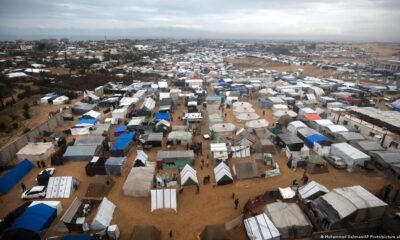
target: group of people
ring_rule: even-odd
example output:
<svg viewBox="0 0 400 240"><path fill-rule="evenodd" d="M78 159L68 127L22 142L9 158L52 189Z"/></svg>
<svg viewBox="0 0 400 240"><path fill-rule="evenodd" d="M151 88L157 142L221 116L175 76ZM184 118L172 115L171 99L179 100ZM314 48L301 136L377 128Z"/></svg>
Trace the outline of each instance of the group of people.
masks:
<svg viewBox="0 0 400 240"><path fill-rule="evenodd" d="M188 143L187 146L187 150L192 149L194 152L197 158L200 154L201 157L203 152L202 142L197 142L199 143L195 143L191 146L190 147Z"/></svg>
<svg viewBox="0 0 400 240"><path fill-rule="evenodd" d="M305 185L308 183L309 177L308 178L307 174L305 170L301 179L304 186ZM296 188L297 189L299 185L297 182L297 179L294 179L292 182L292 188Z"/></svg>
<svg viewBox="0 0 400 240"><path fill-rule="evenodd" d="M45 161L43 160L39 160L41 161L37 161L37 167L40 168L45 168L46 166Z"/></svg>

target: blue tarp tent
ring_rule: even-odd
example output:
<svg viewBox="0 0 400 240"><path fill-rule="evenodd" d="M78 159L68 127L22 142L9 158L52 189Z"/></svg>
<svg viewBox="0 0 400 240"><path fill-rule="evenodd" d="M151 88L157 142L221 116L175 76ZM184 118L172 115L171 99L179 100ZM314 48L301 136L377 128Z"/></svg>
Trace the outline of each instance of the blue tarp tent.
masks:
<svg viewBox="0 0 400 240"><path fill-rule="evenodd" d="M127 128L127 126L123 125L118 125L120 126L116 126L114 133L115 134L123 133Z"/></svg>
<svg viewBox="0 0 400 240"><path fill-rule="evenodd" d="M90 125L88 124L94 125L96 124L98 120L96 119L90 119L80 118L76 123L76 125L81 124L86 124Z"/></svg>
<svg viewBox="0 0 400 240"><path fill-rule="evenodd" d="M57 209L49 206L45 204L38 204L31 207L28 207L22 215L16 220L15 224L12 225L12 229L19 229L17 228L27 229L32 231L38 233L48 228L56 217L57 215Z"/></svg>
<svg viewBox="0 0 400 240"><path fill-rule="evenodd" d="M137 133L136 131L132 131L127 133L125 132L120 135L115 142L111 149L111 153L112 155L117 157L120 156L124 156L128 151L133 139L136 135Z"/></svg>
<svg viewBox="0 0 400 240"><path fill-rule="evenodd" d="M29 172L34 166L29 160L25 159L13 168L8 172L2 176L0 178L0 193L3 194L8 193L23 177L29 173Z"/></svg>
<svg viewBox="0 0 400 240"><path fill-rule="evenodd" d="M328 140L329 140L326 136L318 134L312 134L305 138L305 143L311 148L313 148L315 142L319 143L324 142Z"/></svg>
<svg viewBox="0 0 400 240"><path fill-rule="evenodd" d="M397 111L400 111L400 105L396 105L398 106L394 106L393 109L393 110Z"/></svg>
<svg viewBox="0 0 400 240"><path fill-rule="evenodd" d="M94 235L92 234L81 234L77 235L69 235L61 237L61 240L91 240L96 239Z"/></svg>
<svg viewBox="0 0 400 240"><path fill-rule="evenodd" d="M218 83L218 86L227 87L230 85L229 83L222 81Z"/></svg>
<svg viewBox="0 0 400 240"><path fill-rule="evenodd" d="M239 94L243 94L248 92L247 88L244 86L239 86L232 88L232 91L236 91L241 93Z"/></svg>
<svg viewBox="0 0 400 240"><path fill-rule="evenodd" d="M165 112L159 112L157 113L156 114L155 119L156 121L165 120L169 122L170 120L170 114L167 112L163 113Z"/></svg>

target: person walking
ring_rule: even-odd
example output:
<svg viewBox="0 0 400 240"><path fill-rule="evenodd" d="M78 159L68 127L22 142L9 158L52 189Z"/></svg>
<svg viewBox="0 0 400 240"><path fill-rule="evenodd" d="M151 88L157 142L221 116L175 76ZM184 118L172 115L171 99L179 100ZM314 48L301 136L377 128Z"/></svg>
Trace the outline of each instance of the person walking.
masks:
<svg viewBox="0 0 400 240"><path fill-rule="evenodd" d="M173 237L173 233L172 230L170 230L169 235L170 239L174 238Z"/></svg>
<svg viewBox="0 0 400 240"><path fill-rule="evenodd" d="M198 183L196 186L196 193L199 194L200 190Z"/></svg>
<svg viewBox="0 0 400 240"><path fill-rule="evenodd" d="M303 178L303 185L306 185L307 184L309 179L307 175L306 174Z"/></svg>
<svg viewBox="0 0 400 240"><path fill-rule="evenodd" d="M37 167L40 168L41 168L40 161L35 162L37 163Z"/></svg>
<svg viewBox="0 0 400 240"><path fill-rule="evenodd" d="M236 199L235 198L235 193L233 191L232 196L232 200Z"/></svg>
<svg viewBox="0 0 400 240"><path fill-rule="evenodd" d="M24 183L22 182L21 184L22 192L25 192L27 188L26 187Z"/></svg>
<svg viewBox="0 0 400 240"><path fill-rule="evenodd" d="M41 167L44 168L46 167L45 161L43 160L41 160Z"/></svg>
<svg viewBox="0 0 400 240"><path fill-rule="evenodd" d="M235 210L236 209L238 208L239 200L237 197L234 202L235 206Z"/></svg>

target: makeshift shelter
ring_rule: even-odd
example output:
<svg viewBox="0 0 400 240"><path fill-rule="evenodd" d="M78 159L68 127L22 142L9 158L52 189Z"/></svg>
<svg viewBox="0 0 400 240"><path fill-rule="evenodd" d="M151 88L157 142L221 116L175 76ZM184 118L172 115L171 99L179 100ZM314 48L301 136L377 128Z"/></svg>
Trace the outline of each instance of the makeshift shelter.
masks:
<svg viewBox="0 0 400 240"><path fill-rule="evenodd" d="M142 143L144 148L160 147L162 146L163 134L162 132L158 133L154 133L144 134L140 135L139 141Z"/></svg>
<svg viewBox="0 0 400 240"><path fill-rule="evenodd" d="M204 230L200 233L200 239L198 240L230 240L229 234L228 233L225 227L225 225L221 224L217 225L209 225L205 226Z"/></svg>
<svg viewBox="0 0 400 240"><path fill-rule="evenodd" d="M71 176L58 176L56 177L50 177L49 180L46 191L46 198L69 198L72 193L74 192L75 188L79 185L79 181L75 178Z"/></svg>
<svg viewBox="0 0 400 240"><path fill-rule="evenodd" d="M251 152L250 145L246 145L248 146L231 146L230 150L232 157L233 158L242 158L249 157L251 156Z"/></svg>
<svg viewBox="0 0 400 240"><path fill-rule="evenodd" d="M151 190L151 212L153 212L158 209L173 209L176 213L177 211L176 190L177 189L154 189L156 190Z"/></svg>
<svg viewBox="0 0 400 240"><path fill-rule="evenodd" d="M119 108L112 111L112 118L115 119L125 119L126 115L127 117L128 112L128 108L126 107L122 108Z"/></svg>
<svg viewBox="0 0 400 240"><path fill-rule="evenodd" d="M22 229L31 231L39 234L43 231L49 228L52 223L57 216L57 209L49 206L45 204L41 203L27 208L23 214L18 218L17 218L15 222L10 229Z"/></svg>
<svg viewBox="0 0 400 240"><path fill-rule="evenodd" d="M311 128L312 128L318 131L321 131L324 127L332 125L335 125L331 120L327 119L321 119L317 120L309 121L308 124L310 127Z"/></svg>
<svg viewBox="0 0 400 240"><path fill-rule="evenodd" d="M103 197L107 196L111 189L115 183L115 181L109 176L103 176L97 175L99 176L95 176L89 185L86 192L85 197L94 197L98 198L99 197Z"/></svg>
<svg viewBox="0 0 400 240"><path fill-rule="evenodd" d="M167 139L167 144L170 145L175 145L179 144L192 146L192 139L193 135L191 132L181 131L173 131L169 133Z"/></svg>
<svg viewBox="0 0 400 240"><path fill-rule="evenodd" d="M280 238L280 234L278 230L274 225L267 215L264 213L248 218L244 220L244 224L247 234L248 239L253 240L279 240Z"/></svg>
<svg viewBox="0 0 400 240"><path fill-rule="evenodd" d="M304 146L304 142L299 138L291 133L287 133L283 134L278 134L276 140L277 140L277 144L280 148L284 148L287 147L292 151L300 151Z"/></svg>
<svg viewBox="0 0 400 240"><path fill-rule="evenodd" d="M150 190L153 184L153 182L155 170L154 166L152 167L142 167L132 168L122 188L125 196L140 197L148 197L150 193Z"/></svg>
<svg viewBox="0 0 400 240"><path fill-rule="evenodd" d="M93 110L90 111L85 113L84 113L81 118L89 118L89 119L91 118L99 120L101 119L101 113Z"/></svg>
<svg viewBox="0 0 400 240"><path fill-rule="evenodd" d="M310 155L306 161L306 170L307 172L312 174L319 173L323 173L328 172L328 164L321 156L317 155Z"/></svg>
<svg viewBox="0 0 400 240"><path fill-rule="evenodd" d="M123 171L123 168L126 166L127 162L125 157L111 157L106 160L105 165L106 173L111 176L121 176Z"/></svg>
<svg viewBox="0 0 400 240"><path fill-rule="evenodd" d="M358 141L351 144L352 145L357 148L363 152L367 154L372 151L385 151L385 150L378 142L370 140L368 142L368 140L366 141ZM400 151L399 153L399 160L400 158Z"/></svg>
<svg viewBox="0 0 400 240"><path fill-rule="evenodd" d="M285 113L285 114L279 117L277 121L278 122L280 126L287 127L289 123L293 121L294 117L291 117L289 114Z"/></svg>
<svg viewBox="0 0 400 240"><path fill-rule="evenodd" d="M233 178L230 169L224 162L220 162L214 169L215 180L218 185L223 185L233 183Z"/></svg>
<svg viewBox="0 0 400 240"><path fill-rule="evenodd" d="M134 167L142 167L147 166L148 156L143 150L137 150L137 152L134 162Z"/></svg>
<svg viewBox="0 0 400 240"><path fill-rule="evenodd" d="M189 165L185 165L183 169L180 172L180 180L181 186L196 185L200 184L197 178L197 171Z"/></svg>
<svg viewBox="0 0 400 240"><path fill-rule="evenodd" d="M232 168L233 170L234 175L239 179L246 179L258 177L260 176L255 160L248 162L235 163Z"/></svg>
<svg viewBox="0 0 400 240"><path fill-rule="evenodd" d="M181 168L185 166L186 164L193 165L194 159L194 154L193 150L180 150L182 151L176 150L178 151L158 151L157 156L157 164L158 166L162 166L163 169L168 169Z"/></svg>
<svg viewBox="0 0 400 240"><path fill-rule="evenodd" d="M261 117L258 114L254 113L241 113L235 116L237 121L249 121L258 119Z"/></svg>
<svg viewBox="0 0 400 240"><path fill-rule="evenodd" d="M31 161L36 161L45 160L49 158L54 151L54 145L50 142L42 143L44 142L32 143L31 142L19 150L16 154L18 158L18 160L23 161L21 160L27 159Z"/></svg>
<svg viewBox="0 0 400 240"><path fill-rule="evenodd" d="M86 175L88 176L103 175L107 175L106 170L104 165L107 159L108 158L101 158L97 156L93 156L92 160L88 162L88 163L85 167Z"/></svg>
<svg viewBox="0 0 400 240"><path fill-rule="evenodd" d="M90 135L88 136L82 136L76 137L75 141L74 146L85 146L87 145L98 146L102 145L105 139L105 137L101 136Z"/></svg>
<svg viewBox="0 0 400 240"><path fill-rule="evenodd" d="M90 133L91 135L100 136L107 136L109 135L110 127L111 129L111 124L105 123L103 124L99 124L95 126L94 125L94 130Z"/></svg>
<svg viewBox="0 0 400 240"><path fill-rule="evenodd" d="M330 139L321 134L311 134L305 138L305 143L311 148L313 148L315 143L317 143L321 145L325 145L324 143L328 142L329 140Z"/></svg>
<svg viewBox="0 0 400 240"><path fill-rule="evenodd" d="M57 211L57 216L61 213L63 209L62 208L61 202L59 201L32 201L28 207L28 208L39 204L44 204L57 210L56 213Z"/></svg>
<svg viewBox="0 0 400 240"><path fill-rule="evenodd" d="M68 97L64 96L60 96L52 100L53 105L60 105L68 103L70 99Z"/></svg>
<svg viewBox="0 0 400 240"><path fill-rule="evenodd" d="M296 134L298 129L303 128L307 128L307 124L306 126L303 122L299 121L293 121L289 123L287 127L288 131L294 134Z"/></svg>
<svg viewBox="0 0 400 240"><path fill-rule="evenodd" d="M169 122L170 120L171 122L170 114L167 112L159 112L157 113L156 113L155 117L155 121L157 121L164 120Z"/></svg>
<svg viewBox="0 0 400 240"><path fill-rule="evenodd" d="M360 134L361 133L353 132L339 132L334 135L336 142L340 143L343 142L350 143L348 144L354 143L356 142L365 140L365 137Z"/></svg>
<svg viewBox="0 0 400 240"><path fill-rule="evenodd" d="M272 141L267 138L260 138L259 149L258 147L257 152L262 153L275 153L276 151L275 146L272 142Z"/></svg>
<svg viewBox="0 0 400 240"><path fill-rule="evenodd" d="M271 220L280 233L282 238L306 238L311 236L313 229L312 225L307 217L297 204L293 203L277 202L265 205L264 211Z"/></svg>
<svg viewBox="0 0 400 240"><path fill-rule="evenodd" d="M211 158L214 160L216 160L223 161L228 159L228 151L226 143L213 143L211 144L210 145Z"/></svg>
<svg viewBox="0 0 400 240"><path fill-rule="evenodd" d="M95 109L97 106L97 104L92 104L80 102L79 102L72 106L72 113L78 115L82 115L90 111Z"/></svg>
<svg viewBox="0 0 400 240"><path fill-rule="evenodd" d="M130 240L145 240L143 239L150 240L161 240L161 233L155 226L151 225L145 225L141 226L135 226L133 229L133 231Z"/></svg>
<svg viewBox="0 0 400 240"><path fill-rule="evenodd" d="M92 230L101 230L105 229L110 225L116 205L109 200L105 197L104 197L93 220L90 226L91 231Z"/></svg>
<svg viewBox="0 0 400 240"><path fill-rule="evenodd" d="M246 129L250 130L262 128L267 128L269 124L269 122L267 120L263 119L259 119L257 120L247 121L245 124Z"/></svg>
<svg viewBox="0 0 400 240"><path fill-rule="evenodd" d="M29 160L25 159L19 163L9 171L0 177L0 194L5 194L9 192L13 187L27 175L34 166Z"/></svg>
<svg viewBox="0 0 400 240"><path fill-rule="evenodd" d="M398 151L371 151L369 153L373 161L374 161L380 165L382 167L386 169L392 167L390 166L395 166L399 164L400 164L400 152Z"/></svg>
<svg viewBox="0 0 400 240"><path fill-rule="evenodd" d="M133 143L133 140L137 134L136 130L131 132L125 132L120 135L115 142L111 149L111 155L116 157L125 156L129 151Z"/></svg>
<svg viewBox="0 0 400 240"><path fill-rule="evenodd" d="M89 161L91 160L93 156L95 156L99 155L101 148L100 144L96 146L94 145L84 145L80 146L68 146L63 156L65 160L72 161Z"/></svg>
<svg viewBox="0 0 400 240"><path fill-rule="evenodd" d="M364 166L364 162L370 160L370 156L369 156L352 146L347 143L335 143L337 144L332 144L330 150L330 154L338 156L342 158L347 165L348 169L352 169L357 165Z"/></svg>
<svg viewBox="0 0 400 240"><path fill-rule="evenodd" d="M321 120L321 118L318 114L312 113L308 113L310 114L304 114L303 118L307 121L310 121Z"/></svg>
<svg viewBox="0 0 400 240"><path fill-rule="evenodd" d="M127 126L125 125L118 125L120 126L116 126L114 132L114 136L119 136L127 130Z"/></svg>
<svg viewBox="0 0 400 240"><path fill-rule="evenodd" d="M242 128L236 133L234 141L234 145L239 146L250 146L253 148L255 147L252 145L256 144L257 140L257 136L254 133L254 131L244 130L246 129Z"/></svg>
<svg viewBox="0 0 400 240"><path fill-rule="evenodd" d="M229 134L233 133L236 129L236 125L232 123L217 123L219 124L215 124L210 127L210 130L212 130L217 134Z"/></svg>
<svg viewBox="0 0 400 240"><path fill-rule="evenodd" d="M324 186L315 181L312 181L303 186L298 189L298 194L299 198L307 203L329 192L329 190Z"/></svg>

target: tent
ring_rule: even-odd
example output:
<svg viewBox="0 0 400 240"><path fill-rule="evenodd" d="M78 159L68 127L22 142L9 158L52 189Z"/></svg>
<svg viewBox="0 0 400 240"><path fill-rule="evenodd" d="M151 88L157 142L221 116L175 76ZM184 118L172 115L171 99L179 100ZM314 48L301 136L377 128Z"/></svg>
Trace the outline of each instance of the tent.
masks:
<svg viewBox="0 0 400 240"><path fill-rule="evenodd" d="M110 176L104 176L98 175L93 178L93 179L89 185L85 195L85 197L106 197L113 186L115 182Z"/></svg>
<svg viewBox="0 0 400 240"><path fill-rule="evenodd" d="M225 225L221 224L217 225L209 225L205 226L204 230L200 233L200 240L229 240L231 239L228 234L227 229L226 231Z"/></svg>
<svg viewBox="0 0 400 240"><path fill-rule="evenodd" d="M148 197L150 193L150 190L153 184L153 180L155 171L155 167L139 167L135 168L132 168L122 188L123 190L124 195L128 196L137 197Z"/></svg>
<svg viewBox="0 0 400 240"><path fill-rule="evenodd" d="M106 228L110 225L116 205L109 200L105 197L104 197L93 220L91 226L90 224L90 229L93 230L102 230Z"/></svg>
<svg viewBox="0 0 400 240"><path fill-rule="evenodd" d="M34 166L29 160L25 159L19 163L9 171L0 177L0 192L1 194L5 194L9 192L13 187L27 175Z"/></svg>
<svg viewBox="0 0 400 240"><path fill-rule="evenodd" d="M189 165L185 165L185 166L180 172L180 176L181 186L194 185L198 185L199 183L197 177L197 171Z"/></svg>
<svg viewBox="0 0 400 240"><path fill-rule="evenodd" d="M90 135L88 136L82 136L76 137L75 141L74 146L83 146L88 145L97 146L102 145L105 139L106 138L102 136Z"/></svg>
<svg viewBox="0 0 400 240"><path fill-rule="evenodd" d="M125 132L120 135L115 142L111 149L111 155L117 157L121 156L125 156L128 153L133 142L132 142L137 133L136 131L131 131L133 132Z"/></svg>
<svg viewBox="0 0 400 240"><path fill-rule="evenodd" d="M278 134L277 137L278 146L281 148L283 148L287 147L292 151L299 151L304 147L304 143L301 139L294 135L290 133L287 133L283 134Z"/></svg>
<svg viewBox="0 0 400 240"><path fill-rule="evenodd" d="M251 108L252 106L252 104L248 102L238 101L236 103L235 101L232 105L233 108L242 107Z"/></svg>
<svg viewBox="0 0 400 240"><path fill-rule="evenodd" d="M340 143L343 142L351 143L365 140L365 137L360 134L361 133L353 132L341 132L334 134L334 135L336 142Z"/></svg>
<svg viewBox="0 0 400 240"><path fill-rule="evenodd" d="M321 156L317 155L310 155L307 160L306 163L306 171L309 173L323 173L328 172L328 164Z"/></svg>
<svg viewBox="0 0 400 240"><path fill-rule="evenodd" d="M79 181L73 177L71 176L58 176L56 177L50 177L47 187L46 192L46 198L69 198L72 193L75 189L74 185L75 186L79 186Z"/></svg>
<svg viewBox="0 0 400 240"><path fill-rule="evenodd" d="M385 151L385 150L378 142L370 140L365 140L367 141L358 141L351 144L352 145L365 153L369 154L369 152L374 151ZM400 160L400 155L399 158Z"/></svg>
<svg viewBox="0 0 400 240"><path fill-rule="evenodd" d="M108 136L109 134L110 129L111 125L112 124L103 123L105 124L99 124L95 126L94 125L94 130L90 133L91 135L102 136Z"/></svg>
<svg viewBox="0 0 400 240"><path fill-rule="evenodd" d="M255 160L248 162L243 162L235 163L233 166L233 172L235 176L239 179L246 179L258 177L260 176L258 170Z"/></svg>
<svg viewBox="0 0 400 240"><path fill-rule="evenodd" d="M167 141L168 145L172 144L173 145L180 144L185 145L189 144L191 147L192 143L192 139L193 135L191 132L181 131L173 131L168 134Z"/></svg>
<svg viewBox="0 0 400 240"><path fill-rule="evenodd" d="M92 160L88 162L88 163L85 167L86 175L88 176L103 175L107 175L106 170L104 165L107 158L100 157L96 156L93 156Z"/></svg>
<svg viewBox="0 0 400 240"><path fill-rule="evenodd" d="M117 127L116 125L114 132L114 136L119 136L124 132L127 130L127 126L125 125L118 125Z"/></svg>
<svg viewBox="0 0 400 240"><path fill-rule="evenodd" d="M381 166L384 168L388 168L392 165L395 165L400 164L400 152L398 151L372 151L369 153L371 156L372 160L376 162Z"/></svg>
<svg viewBox="0 0 400 240"><path fill-rule="evenodd" d="M264 213L248 218L244 220L244 225L247 233L248 239L253 240L279 240L280 238L280 234L278 230L274 225L267 215Z"/></svg>
<svg viewBox="0 0 400 240"><path fill-rule="evenodd" d="M162 164L163 169L180 168L186 165L186 164L193 165L194 158L194 154L193 150L178 150L176 151L158 151L157 156L157 160L159 163L157 164Z"/></svg>
<svg viewBox="0 0 400 240"><path fill-rule="evenodd" d="M231 146L231 150L232 158L242 158L249 157L251 156L251 152L250 145L246 145L248 146Z"/></svg>
<svg viewBox="0 0 400 240"><path fill-rule="evenodd" d="M145 240L143 239L150 240L161 240L161 233L155 226L151 225L145 225L141 226L135 226L133 229L133 231L130 240Z"/></svg>
<svg viewBox="0 0 400 240"><path fill-rule="evenodd" d="M151 190L151 212L153 212L158 209L172 209L176 212L177 211L176 190L177 189L154 189L156 190Z"/></svg>
<svg viewBox="0 0 400 240"><path fill-rule="evenodd" d="M364 153L352 146L347 143L337 143L331 145L330 154L338 156L342 158L345 162L346 163L348 168L351 169L355 167L357 165L363 166L365 161L366 161L370 160L370 156Z"/></svg>
<svg viewBox="0 0 400 240"><path fill-rule="evenodd" d="M27 208L23 214L18 218L17 218L15 223L10 227L13 229L23 229L32 231L36 233L39 233L49 228L51 224L57 215L57 209L49 206L45 204L41 203Z"/></svg>
<svg viewBox="0 0 400 240"><path fill-rule="evenodd" d="M89 110L94 110L96 108L97 104L91 104L87 103L79 102L72 106L72 113L77 115L81 115L85 113L91 111Z"/></svg>
<svg viewBox="0 0 400 240"><path fill-rule="evenodd" d="M225 143L211 143L210 146L210 150L212 159L215 160L227 160L228 158L228 153L227 144Z"/></svg>
<svg viewBox="0 0 400 240"><path fill-rule="evenodd" d="M164 120L169 122L170 120L171 122L170 114L167 112L158 112L157 114L156 112L155 119L157 121Z"/></svg>
<svg viewBox="0 0 400 240"><path fill-rule="evenodd" d="M308 126L303 123L304 122L298 121L293 121L289 123L287 128L289 132L294 133L292 134L296 134L298 129L302 128L306 128Z"/></svg>
<svg viewBox="0 0 400 240"><path fill-rule="evenodd" d="M251 129L266 128L268 127L269 123L267 120L263 119L259 119L257 120L247 121L245 124L246 129L250 129L251 131Z"/></svg>
<svg viewBox="0 0 400 240"><path fill-rule="evenodd" d="M127 117L128 112L128 108L126 107L122 108L116 109L112 111L112 118L115 119L125 119L126 115Z"/></svg>
<svg viewBox="0 0 400 240"><path fill-rule="evenodd" d="M317 114L309 113L311 114L304 114L304 118L308 121L322 120L321 119L321 117Z"/></svg>
<svg viewBox="0 0 400 240"><path fill-rule="evenodd" d="M60 201L32 201L30 205L28 206L30 207L40 204L44 204L53 208L57 210L56 213L57 211L57 217L62 211L62 206Z"/></svg>
<svg viewBox="0 0 400 240"><path fill-rule="evenodd" d="M282 238L305 238L310 237L313 231L313 227L308 218L297 204L293 203L277 202L265 205L264 211L279 231Z"/></svg>
<svg viewBox="0 0 400 240"><path fill-rule="evenodd" d="M42 143L44 142L39 142L37 143L29 143L21 149L16 153L17 156L20 161L27 159L31 161L36 161L45 160L51 156L51 155L54 151L54 145L50 142Z"/></svg>
<svg viewBox="0 0 400 240"><path fill-rule="evenodd" d="M226 134L233 133L236 129L236 125L232 123L219 123L212 125L210 128L210 130L214 130L216 134L221 134L228 133Z"/></svg>
<svg viewBox="0 0 400 240"><path fill-rule="evenodd" d="M143 144L145 148L160 147L162 146L163 134L162 132L152 132L152 133L140 135L139 141Z"/></svg>
<svg viewBox="0 0 400 240"><path fill-rule="evenodd" d="M216 182L218 185L223 185L233 183L233 178L230 169L224 162L220 162L214 169L214 173Z"/></svg>
<svg viewBox="0 0 400 240"><path fill-rule="evenodd" d="M258 114L254 113L241 113L235 116L237 121L249 121L258 119L261 117Z"/></svg>
<svg viewBox="0 0 400 240"><path fill-rule="evenodd" d="M111 157L109 158L108 158L104 165L105 165L106 173L111 176L121 176L122 174L123 169L126 165L126 161L127 162L125 157Z"/></svg>
<svg viewBox="0 0 400 240"><path fill-rule="evenodd" d="M255 113L255 110L251 107L234 107L233 110L233 112L232 112L234 116L236 116L240 114L247 113Z"/></svg>
<svg viewBox="0 0 400 240"><path fill-rule="evenodd" d="M313 148L314 144L315 143L319 143L321 146L323 142L326 142L330 140L325 136L320 134L313 134L308 136L305 139L305 143L311 148Z"/></svg>
<svg viewBox="0 0 400 240"><path fill-rule="evenodd" d="M137 152L134 162L134 167L142 167L147 166L148 156L143 150L137 150Z"/></svg>
<svg viewBox="0 0 400 240"><path fill-rule="evenodd" d="M298 193L299 198L304 201L307 202L311 201L315 199L324 194L329 192L329 190L324 186L315 181L312 181L299 188Z"/></svg>
<svg viewBox="0 0 400 240"><path fill-rule="evenodd" d="M99 155L101 149L100 145L84 145L80 146L68 146L63 156L65 160L72 161L88 161L92 160L92 157L95 156Z"/></svg>
<svg viewBox="0 0 400 240"><path fill-rule="evenodd" d="M101 113L93 110L90 111L82 115L82 118L91 118L95 119L100 120L101 116Z"/></svg>

